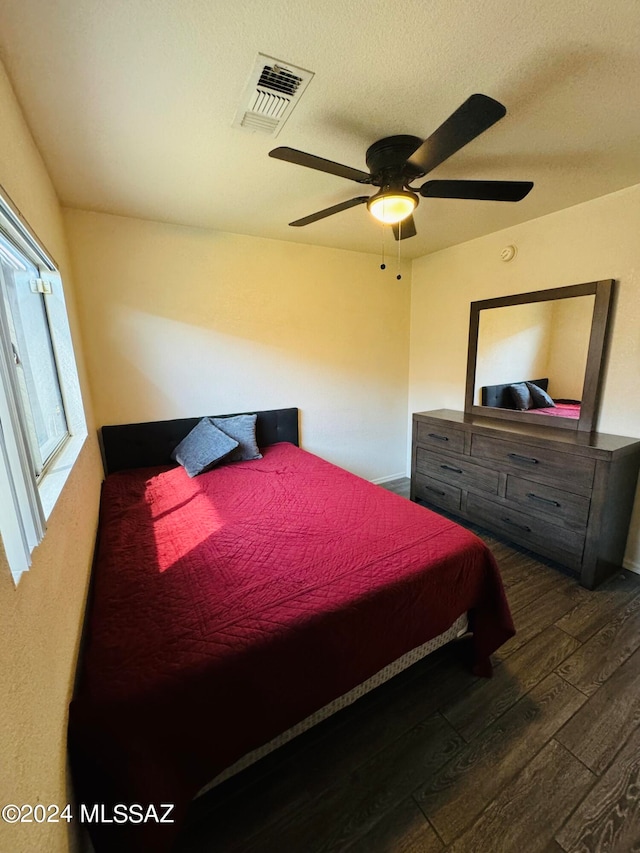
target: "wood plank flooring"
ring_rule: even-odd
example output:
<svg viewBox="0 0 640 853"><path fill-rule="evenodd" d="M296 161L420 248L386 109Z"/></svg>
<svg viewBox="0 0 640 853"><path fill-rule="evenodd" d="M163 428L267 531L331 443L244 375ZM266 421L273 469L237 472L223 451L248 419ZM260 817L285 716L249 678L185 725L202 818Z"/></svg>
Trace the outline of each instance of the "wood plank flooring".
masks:
<svg viewBox="0 0 640 853"><path fill-rule="evenodd" d="M631 853L640 851L640 576L622 571L595 592L588 592L557 568L474 528L490 547L498 560L518 633L494 655L495 672L492 680L476 679L465 669L465 641L445 647L237 776L195 801L175 853L506 853ZM408 479L385 484L390 491L408 497Z"/></svg>

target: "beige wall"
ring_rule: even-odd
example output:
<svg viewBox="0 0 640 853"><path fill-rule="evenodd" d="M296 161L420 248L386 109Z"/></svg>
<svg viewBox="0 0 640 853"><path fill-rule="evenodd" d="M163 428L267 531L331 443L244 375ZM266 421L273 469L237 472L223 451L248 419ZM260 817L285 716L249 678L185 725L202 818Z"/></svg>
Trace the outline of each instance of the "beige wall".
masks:
<svg viewBox="0 0 640 853"><path fill-rule="evenodd" d="M548 375L554 379L548 390L552 397L581 400L582 398L588 353L588 349L595 302L595 296L583 296L559 300L549 303L553 310L552 332L549 347L549 366Z"/></svg>
<svg viewBox="0 0 640 853"><path fill-rule="evenodd" d="M64 214L75 277L82 285L77 297L98 424L107 424L291 406L300 407L303 447L371 480L401 474L405 469L410 279L408 263L400 282L392 271L381 272L377 256L71 210Z"/></svg>
<svg viewBox="0 0 640 853"><path fill-rule="evenodd" d="M0 672L2 676L0 711L0 803L67 803L69 796L66 762L66 716L71 693L95 533L101 471L91 416L87 411L90 435L50 518L45 538L33 554L33 564L15 589L0 542ZM89 402L83 373L80 342L74 312L74 300L68 267L60 208L45 168L26 126L3 69L0 63L0 182L61 266L72 333L78 358L85 405ZM0 821L0 850L21 853L66 851L75 847L75 829L64 822L56 824L9 825Z"/></svg>
<svg viewBox="0 0 640 853"><path fill-rule="evenodd" d="M613 333L598 426L600 431L640 438L640 239L640 185L421 258L413 263L409 412L439 408L463 409L464 401L469 305L473 300L609 278L618 280L617 304L614 311ZM627 548L627 565L640 570L640 501L637 497ZM515 259L507 264L500 260L500 249L513 242L519 248Z"/></svg>

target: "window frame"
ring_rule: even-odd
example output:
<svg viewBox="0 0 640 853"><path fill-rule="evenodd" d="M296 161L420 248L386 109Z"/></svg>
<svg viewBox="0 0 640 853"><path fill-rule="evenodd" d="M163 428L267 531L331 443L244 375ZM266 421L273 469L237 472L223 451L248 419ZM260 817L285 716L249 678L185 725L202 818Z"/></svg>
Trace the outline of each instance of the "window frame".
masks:
<svg viewBox="0 0 640 853"><path fill-rule="evenodd" d="M39 278L45 283L46 293L42 293L44 313L66 426L66 432L39 469L29 435L25 406L33 404L24 400L20 389L4 302L0 306L0 534L15 585L31 564L31 553L45 535L46 523L78 457L87 435L87 430L62 281L57 263L41 242L4 190L0 186L0 232L18 254L37 269Z"/></svg>
<svg viewBox="0 0 640 853"><path fill-rule="evenodd" d="M21 420L25 428L33 462L33 472L37 483L44 475L57 453L62 450L70 436L66 415L66 410L60 366L56 350L47 296L44 292L36 291L31 294L39 300L46 329L47 347L50 351L51 363L56 384L56 393L59 394L64 420L64 432L60 434L44 455L35 430L35 423L29 429L28 420L35 421L34 401L29 398L28 388L21 389L18 369L12 368L14 390L21 413ZM26 341L24 345L12 341L11 320L17 336L17 326L22 323L20 316L16 317L15 312L11 310L11 296L6 292L5 297L8 306L0 299L0 328L13 346L12 351L14 358L9 354L10 361L15 364L15 356L21 354L29 360L31 370L33 373L32 354ZM47 273L52 271L27 256L25 251L18 247L6 236L0 224L0 235L18 257L28 263L35 273L38 280L45 280ZM4 287L8 290L8 283L0 265L0 293Z"/></svg>

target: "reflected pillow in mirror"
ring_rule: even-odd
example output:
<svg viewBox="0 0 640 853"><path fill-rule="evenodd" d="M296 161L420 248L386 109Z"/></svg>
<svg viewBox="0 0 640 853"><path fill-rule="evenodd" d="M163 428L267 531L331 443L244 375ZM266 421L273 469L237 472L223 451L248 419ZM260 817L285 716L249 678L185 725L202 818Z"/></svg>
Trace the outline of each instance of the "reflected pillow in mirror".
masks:
<svg viewBox="0 0 640 853"><path fill-rule="evenodd" d="M523 411L533 408L534 405L531 393L526 382L519 383L516 383L509 386L509 391L516 409Z"/></svg>
<svg viewBox="0 0 640 853"><path fill-rule="evenodd" d="M555 407L556 405L554 401L547 392L535 384L527 381L525 384L529 390L532 401L530 408L540 408Z"/></svg>

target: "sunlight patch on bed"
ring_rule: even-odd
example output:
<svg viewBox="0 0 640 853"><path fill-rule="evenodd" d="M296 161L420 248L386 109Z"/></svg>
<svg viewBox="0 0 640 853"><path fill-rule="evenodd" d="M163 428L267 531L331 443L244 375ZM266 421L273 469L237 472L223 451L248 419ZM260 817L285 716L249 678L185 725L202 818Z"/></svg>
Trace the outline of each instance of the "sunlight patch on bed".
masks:
<svg viewBox="0 0 640 853"><path fill-rule="evenodd" d="M207 499L202 495L195 495L194 499L186 501L181 505L170 510L168 506L155 514L153 529L156 550L158 571L162 573L185 561L207 541L216 536L225 526L225 520L209 501L206 513L206 524L194 524L194 518L198 518L197 507L198 502ZM186 542L185 537L171 535L176 525L190 527L191 534Z"/></svg>

